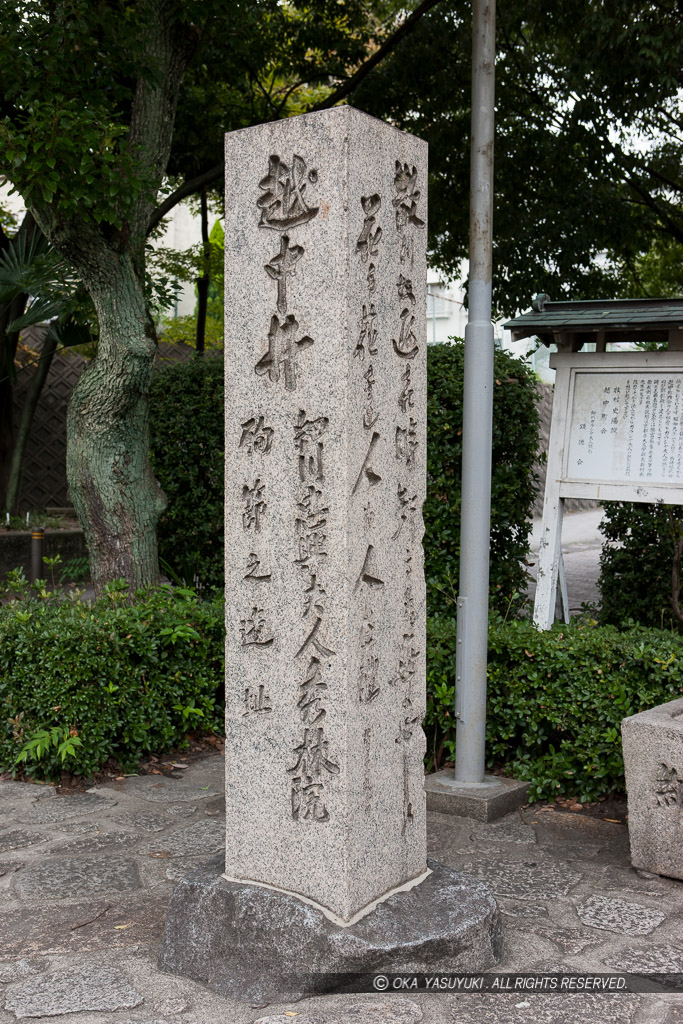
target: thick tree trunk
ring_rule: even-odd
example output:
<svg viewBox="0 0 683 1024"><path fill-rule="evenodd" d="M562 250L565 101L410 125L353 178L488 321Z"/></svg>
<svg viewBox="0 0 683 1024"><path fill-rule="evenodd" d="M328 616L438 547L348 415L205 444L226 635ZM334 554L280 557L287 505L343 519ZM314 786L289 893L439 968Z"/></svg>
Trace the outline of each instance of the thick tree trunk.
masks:
<svg viewBox="0 0 683 1024"><path fill-rule="evenodd" d="M75 387L67 414L67 470L71 499L83 528L90 556L92 580L98 594L107 582L121 577L134 589L159 583L156 525L167 501L152 474L149 458L148 389L156 348L153 326L147 314L143 288L145 268L144 253L146 230L169 157L178 92L186 61L197 46L198 32L179 16L180 6L173 0L141 0L140 9L149 66L137 81L125 146L150 184L133 193L132 205L124 204L120 226L96 222L86 210L82 216L64 216L51 205L33 210L45 235L73 265L93 300L99 323L98 353Z"/></svg>
<svg viewBox="0 0 683 1024"><path fill-rule="evenodd" d="M159 584L156 526L166 501L152 474L149 455L148 392L156 346L149 327L142 287L128 256L109 251L107 260L95 259L100 269L85 280L98 314L100 337L97 355L79 380L69 404L67 424L67 471L71 498L84 532L90 556L92 580L98 594L107 581L123 577L132 589Z"/></svg>

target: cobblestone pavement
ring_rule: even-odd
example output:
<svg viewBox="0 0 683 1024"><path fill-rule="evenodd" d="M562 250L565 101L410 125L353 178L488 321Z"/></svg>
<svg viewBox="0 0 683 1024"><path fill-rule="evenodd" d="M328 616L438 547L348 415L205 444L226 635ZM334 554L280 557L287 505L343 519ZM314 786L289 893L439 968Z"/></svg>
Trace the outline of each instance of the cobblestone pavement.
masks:
<svg viewBox="0 0 683 1024"><path fill-rule="evenodd" d="M0 892L0 1024L48 1018L56 1024L248 1024L418 1024L487 1024L624 1022L628 1024L683 1024L683 994L437 994L333 996L306 1000L294 1005L253 1008L227 1000L189 980L160 973L155 964L166 908L175 882L190 868L220 850L223 842L222 755L214 754L168 776L150 775L110 782L90 792L63 795L52 787L0 781ZM429 816L429 852L436 860L485 880L496 894L504 917L506 949L501 971L622 971L683 972L683 883L639 874L630 868L626 827L617 823L544 807L529 807L492 825L436 814Z"/></svg>

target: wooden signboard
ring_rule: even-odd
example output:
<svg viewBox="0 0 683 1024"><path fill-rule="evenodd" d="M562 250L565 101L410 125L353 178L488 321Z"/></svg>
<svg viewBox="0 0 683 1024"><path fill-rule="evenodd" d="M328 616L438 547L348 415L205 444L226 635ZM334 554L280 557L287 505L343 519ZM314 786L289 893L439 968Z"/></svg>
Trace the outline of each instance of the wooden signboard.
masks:
<svg viewBox="0 0 683 1024"><path fill-rule="evenodd" d="M534 616L535 626L548 630L554 621L557 587L560 582L564 619L568 622L568 602L563 577L561 546L563 500L569 498L683 504L683 351L559 353L550 356L550 365L557 370L551 427Z"/></svg>

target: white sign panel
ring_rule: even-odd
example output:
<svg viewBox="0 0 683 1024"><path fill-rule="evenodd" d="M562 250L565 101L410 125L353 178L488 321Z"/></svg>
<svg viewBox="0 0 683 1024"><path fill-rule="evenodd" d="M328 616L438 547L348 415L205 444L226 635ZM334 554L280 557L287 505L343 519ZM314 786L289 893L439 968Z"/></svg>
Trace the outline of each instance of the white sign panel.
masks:
<svg viewBox="0 0 683 1024"><path fill-rule="evenodd" d="M683 351L630 352L598 353L559 353L550 357L550 365L557 370L550 437L534 617L536 626L548 630L554 621L557 584L562 575L561 536L564 499L568 497L641 502L683 504ZM568 600L563 596L565 621L568 621Z"/></svg>
<svg viewBox="0 0 683 1024"><path fill-rule="evenodd" d="M647 371L633 372L575 372L565 479L611 482L628 482L669 484L680 482L683 468L682 428L683 422L683 374Z"/></svg>

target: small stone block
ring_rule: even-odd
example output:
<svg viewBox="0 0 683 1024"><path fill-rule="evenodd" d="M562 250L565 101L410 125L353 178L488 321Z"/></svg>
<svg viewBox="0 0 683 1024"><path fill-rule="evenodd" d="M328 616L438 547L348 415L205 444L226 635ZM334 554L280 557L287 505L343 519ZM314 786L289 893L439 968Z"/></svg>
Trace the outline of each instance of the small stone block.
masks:
<svg viewBox="0 0 683 1024"><path fill-rule="evenodd" d="M185 975L230 998L254 1004L297 1000L309 992L323 993L329 975L329 992L339 987L333 976L348 973L428 973L435 971L480 972L495 964L502 956L502 929L495 901L485 886L436 862L428 862L432 874L412 889L392 895L355 924L346 927L333 923L325 914L291 895L253 884L229 882L221 876L223 858L216 858L181 881L172 896L158 962L161 970Z"/></svg>
<svg viewBox="0 0 683 1024"><path fill-rule="evenodd" d="M455 782L453 769L444 769L426 777L425 788L428 811L461 816L484 822L492 822L517 809L527 803L529 783L497 776L485 775L483 784L475 784Z"/></svg>
<svg viewBox="0 0 683 1024"><path fill-rule="evenodd" d="M111 1011L126 1008L132 1008L142 1003L143 998L131 985L122 973L112 968L93 966L75 966L64 969L57 974L46 975L10 986L5 1005L6 1009L13 1012L17 1018L55 1016L89 1010L102 1010Z"/></svg>
<svg viewBox="0 0 683 1024"><path fill-rule="evenodd" d="M277 1014L259 1018L254 1024L419 1024L423 1019L423 1013L416 1003L398 998L392 998L390 1002L382 1004L372 1003L355 1003L341 1009L332 1009L299 1014L294 1018L289 1013Z"/></svg>
<svg viewBox="0 0 683 1024"><path fill-rule="evenodd" d="M683 807L683 697L625 719L622 723L622 740L628 803L628 826L632 867L683 880L683 833L681 822Z"/></svg>
<svg viewBox="0 0 683 1024"><path fill-rule="evenodd" d="M592 895L577 907L577 913L583 924L594 928L619 934L636 935L649 935L665 920L666 914L643 905L615 898L610 898L599 895Z"/></svg>

